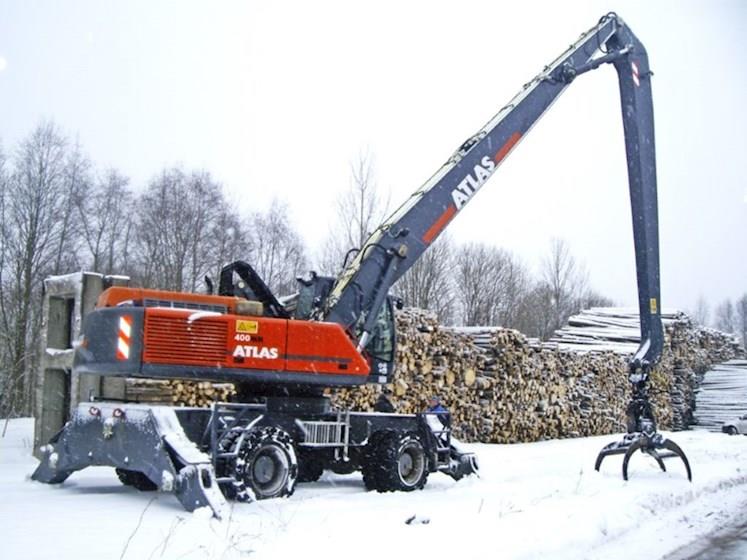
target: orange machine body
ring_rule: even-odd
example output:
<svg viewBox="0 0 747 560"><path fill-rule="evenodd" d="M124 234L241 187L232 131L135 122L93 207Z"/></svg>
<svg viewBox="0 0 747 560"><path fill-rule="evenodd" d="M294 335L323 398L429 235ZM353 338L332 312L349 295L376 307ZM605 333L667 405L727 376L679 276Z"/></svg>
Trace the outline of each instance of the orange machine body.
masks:
<svg viewBox="0 0 747 560"><path fill-rule="evenodd" d="M134 354L127 353L127 358L138 371L131 371L131 375L145 375L157 377L175 377L180 369L186 376L215 379L231 379L251 381L253 376L264 379L270 374L281 383L285 374L297 384L304 376L313 385L315 375L334 385L334 378L345 379L345 384L362 383L370 371L369 362L357 350L352 340L338 323L322 322L237 314L241 298L118 287L107 290L100 296L97 306L124 315L143 317L133 322L133 332L129 333Z"/></svg>

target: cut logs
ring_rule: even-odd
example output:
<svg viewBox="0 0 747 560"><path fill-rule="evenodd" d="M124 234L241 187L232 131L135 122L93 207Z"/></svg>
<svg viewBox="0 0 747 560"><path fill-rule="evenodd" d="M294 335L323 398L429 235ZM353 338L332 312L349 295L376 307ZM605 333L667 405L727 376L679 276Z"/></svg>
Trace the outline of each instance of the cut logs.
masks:
<svg viewBox="0 0 747 560"><path fill-rule="evenodd" d="M397 371L392 400L398 412L411 413L424 410L430 396L439 395L450 411L456 436L467 441L510 443L553 438L594 435L625 431L625 409L629 399L628 358L637 349L640 336L637 313L615 309L594 309L572 318L567 327L558 332L551 342L542 344L511 329L491 327L447 328L439 326L433 314L415 309L405 309L397 316L399 341ZM684 429L692 417L698 374L713 363L734 357L740 351L733 338L713 330L696 328L683 313L670 313L663 316L666 332L665 348L659 364L650 377L650 394L660 429ZM367 386L331 392L336 407L372 411L381 386Z"/></svg>
<svg viewBox="0 0 747 560"><path fill-rule="evenodd" d="M204 381L178 380L166 380L127 378L125 391L127 400L144 403L161 404L169 404L177 406L185 406L206 407L211 406L213 402L226 402L236 393L234 385L230 383L215 383Z"/></svg>

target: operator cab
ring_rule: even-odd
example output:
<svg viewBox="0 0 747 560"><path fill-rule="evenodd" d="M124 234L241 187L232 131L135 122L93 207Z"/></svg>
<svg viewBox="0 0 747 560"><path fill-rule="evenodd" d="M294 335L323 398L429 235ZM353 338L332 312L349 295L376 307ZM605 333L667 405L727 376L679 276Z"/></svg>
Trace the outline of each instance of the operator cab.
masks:
<svg viewBox="0 0 747 560"><path fill-rule="evenodd" d="M386 384L392 382L394 373L396 341L396 328L394 320L394 299L388 295L379 313L366 348L371 369L368 381L372 383Z"/></svg>
<svg viewBox="0 0 747 560"><path fill-rule="evenodd" d="M336 278L318 275L313 271L302 277L297 278L299 289L297 294L281 303L254 269L245 261L236 261L227 265L222 269L220 278L219 295L239 297L262 303L264 311L262 315L270 317L310 321L317 317L334 285ZM382 384L391 383L393 377L396 343L396 327L394 321L394 301L392 297L387 297L379 312L368 342L363 353L371 370L366 382ZM359 340L363 319L355 328L352 338Z"/></svg>
<svg viewBox="0 0 747 560"><path fill-rule="evenodd" d="M379 313L364 353L371 369L367 382L381 384L390 383L393 379L396 342L396 327L394 321L394 299L388 296ZM297 278L299 286L299 292L295 301L295 308L293 312L293 318L301 320L311 320L322 307L333 287L336 279L331 277L321 276L312 271L305 276ZM356 326L355 338L359 339L363 319Z"/></svg>

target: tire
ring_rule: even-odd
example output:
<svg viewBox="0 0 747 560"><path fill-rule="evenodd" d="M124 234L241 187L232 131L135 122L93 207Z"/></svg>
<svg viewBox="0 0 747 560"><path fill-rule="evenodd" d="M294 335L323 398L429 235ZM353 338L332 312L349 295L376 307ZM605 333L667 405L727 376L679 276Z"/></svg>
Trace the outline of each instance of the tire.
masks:
<svg viewBox="0 0 747 560"><path fill-rule="evenodd" d="M132 486L138 490L143 492L150 491L154 491L158 489L158 485L154 483L144 474L138 471L126 470L127 469L114 468L117 476L124 486Z"/></svg>
<svg viewBox="0 0 747 560"><path fill-rule="evenodd" d="M361 469L364 485L367 490L379 490L379 464L378 455L380 442L387 432L376 432L371 435L367 444L363 451Z"/></svg>
<svg viewBox="0 0 747 560"><path fill-rule="evenodd" d="M233 487L229 494L238 501L249 501L289 496L293 493L298 478L299 468L291 436L281 428L271 427L254 428L247 432L244 438L236 440L240 446L237 456L231 463L230 474L234 480Z"/></svg>
<svg viewBox="0 0 747 560"><path fill-rule="evenodd" d="M421 489L426 485L428 474L428 460L420 438L415 433L408 433L402 434L390 431L383 434L374 444L370 458L366 461L364 471L364 481L368 489L370 483L378 492L403 491L407 492Z"/></svg>
<svg viewBox="0 0 747 560"><path fill-rule="evenodd" d="M298 475L298 482L301 483L315 482L320 478L324 470L324 465L322 461L312 455L306 454L301 454L299 458Z"/></svg>
<svg viewBox="0 0 747 560"><path fill-rule="evenodd" d="M727 429L727 433L730 435L737 435L738 433L738 431L736 427L734 426L729 426Z"/></svg>

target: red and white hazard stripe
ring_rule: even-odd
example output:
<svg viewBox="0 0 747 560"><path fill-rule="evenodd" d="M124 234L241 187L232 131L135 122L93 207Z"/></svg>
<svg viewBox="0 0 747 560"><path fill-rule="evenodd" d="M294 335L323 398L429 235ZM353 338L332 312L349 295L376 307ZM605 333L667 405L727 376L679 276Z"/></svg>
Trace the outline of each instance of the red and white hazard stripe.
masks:
<svg viewBox="0 0 747 560"><path fill-rule="evenodd" d="M125 360L129 359L130 349L132 318L129 316L121 316L119 320L118 341L116 354L117 360Z"/></svg>
<svg viewBox="0 0 747 560"><path fill-rule="evenodd" d="M640 80L639 69L636 63L635 62L631 62L632 73L632 77L635 84L638 88L640 85Z"/></svg>

